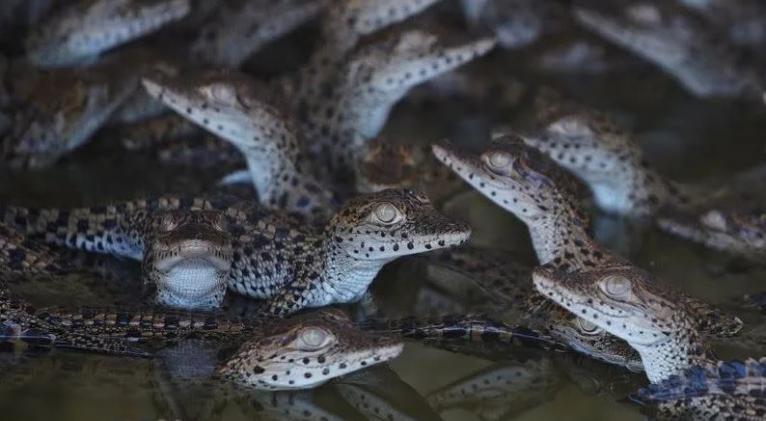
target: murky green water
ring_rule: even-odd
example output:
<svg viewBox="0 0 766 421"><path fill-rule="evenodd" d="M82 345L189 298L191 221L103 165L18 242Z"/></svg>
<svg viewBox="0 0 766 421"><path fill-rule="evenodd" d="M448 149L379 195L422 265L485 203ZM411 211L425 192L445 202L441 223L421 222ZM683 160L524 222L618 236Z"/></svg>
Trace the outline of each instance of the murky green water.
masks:
<svg viewBox="0 0 766 421"><path fill-rule="evenodd" d="M357 408L342 384L330 384L311 392L293 396L260 394L251 398L216 392L225 388L214 383L206 386L209 393L173 393L152 361L63 352L22 353L18 351L0 352L0 418L11 420L136 420L173 419L183 407L191 415L223 420L285 418L287 412L299 419L363 419L373 417L377 407L380 419L387 419L391 409L369 398ZM635 130L648 156L666 174L682 181L721 180L736 171L764 162L766 120L763 106L699 101L687 97L668 79L646 64L626 58L627 64L604 76L546 76L525 65L530 59L529 55L500 52L467 70L470 75L496 83L516 81L551 84L583 102L614 112ZM438 414L445 420L500 419L541 420L584 420L641 419L639 408L622 400L644 378L560 355L532 355L511 349L503 359L491 361L435 350L411 342L401 357L389 364L400 380L388 379L378 391L406 395L406 399L388 399L389 405L406 407L393 418L432 419L437 415L426 409L425 397L453 382L491 368L511 392L495 389L487 399L459 408L446 408ZM167 192L198 192L209 188L219 174L202 174L194 168L166 168L148 158L112 152L111 139L103 138L53 169L34 173L0 172L0 201L42 206L72 206ZM766 271L759 269L735 269L730 258L648 229L642 232L628 227L626 222L598 216L595 224L612 227L603 238L606 244L677 287L726 307L747 321L749 329L764 323L763 316L740 307L742 294L766 289ZM427 142L451 136L470 143L495 124L508 124L526 113L529 103L487 105L458 95L429 101L429 87L422 87L396 109L385 132L398 142ZM447 210L472 222L475 243L531 253L525 229L509 215L474 193L450 204ZM35 285L23 291L45 304L93 304L111 302L114 298L98 287L98 279L68 278L57 285ZM413 278L405 260L386 270L374 285L382 301L405 313L413 301L420 280ZM715 347L721 358L766 355L766 346L733 340ZM523 371L531 365L547 367L544 372Z"/></svg>

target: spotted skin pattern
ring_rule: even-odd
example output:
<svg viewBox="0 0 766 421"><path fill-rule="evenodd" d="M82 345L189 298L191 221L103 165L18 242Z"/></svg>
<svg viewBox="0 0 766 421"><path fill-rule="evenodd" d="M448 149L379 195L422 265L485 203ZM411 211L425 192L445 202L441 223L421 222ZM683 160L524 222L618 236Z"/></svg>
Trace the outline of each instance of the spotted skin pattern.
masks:
<svg viewBox="0 0 766 421"><path fill-rule="evenodd" d="M541 89L535 100L537 127L534 133L522 135L524 142L544 153L558 164L577 175L590 189L598 207L607 212L637 218L654 217L663 207L683 208L689 206L692 199L684 189L661 176L644 158L643 153L630 134L608 116L566 100L557 92L550 89Z"/></svg>
<svg viewBox="0 0 766 421"><path fill-rule="evenodd" d="M305 149L306 140L296 126L286 114L262 99L261 88L252 80L243 75L229 72L208 72L195 77L171 78L166 77L144 78L143 85L151 96L161 101L179 114L236 147L247 160L250 175L261 203L268 208L294 212L316 220L327 220L338 206L337 195L324 186L330 184L320 165L309 159Z"/></svg>
<svg viewBox="0 0 766 421"><path fill-rule="evenodd" d="M336 310L321 310L317 312L296 316L265 326L256 337L243 344L234 356L218 369L218 377L245 387L268 390L284 390L316 387L334 378L387 361L399 355L403 349L403 342L385 334L365 332L357 329L344 313Z"/></svg>
<svg viewBox="0 0 766 421"><path fill-rule="evenodd" d="M529 229L537 256L541 264L549 264L563 271L573 271L627 265L626 261L599 246L588 234L588 224L577 198L578 184L573 184L572 178L549 158L533 148L526 146L518 135L509 134L495 139L491 145L479 155L460 152L448 146L434 145L434 153L436 157L482 194L523 221ZM715 335L729 336L738 333L742 326L742 320L725 314L708 304L690 297L684 298L696 314L702 331Z"/></svg>
<svg viewBox="0 0 766 421"><path fill-rule="evenodd" d="M269 300L265 311L271 314L285 316L305 308L357 301L361 298L380 269L387 263L399 257L462 244L470 237L470 228L464 223L452 220L438 213L428 199L420 193L408 190L387 190L374 194L360 196L349 201L322 227L315 227L293 218L258 207L237 207L227 200L211 201L200 199L160 198L99 207L68 210L49 209L45 210L12 207L0 208L4 221L29 236L42 237L50 243L83 250L126 257L138 260L142 258L153 215L174 210L201 210L217 208L225 213L232 239L232 263L228 281L229 289L246 296Z"/></svg>
<svg viewBox="0 0 766 421"><path fill-rule="evenodd" d="M189 13L191 6L189 0L81 0L65 4L45 22L37 26L38 30L31 33L26 42L29 60L36 65L42 67L64 67L86 63L106 51L155 31L169 23L182 18Z"/></svg>
<svg viewBox="0 0 766 421"><path fill-rule="evenodd" d="M309 152L325 162L329 162L332 172L353 173L354 163L361 158L366 142L379 134L393 106L407 94L413 87L465 64L489 52L496 45L493 39L481 39L450 47L439 45L435 36L421 31L412 30L399 34L356 51L330 71L324 83L302 93L301 87L307 82L301 79L288 89L290 101L289 107L295 114L307 139L316 139L311 142Z"/></svg>
<svg viewBox="0 0 766 421"><path fill-rule="evenodd" d="M268 0L240 1L227 2L216 9L213 17L207 20L190 48L193 60L208 66L231 68L238 68L247 59L267 44L285 35L319 14L323 5L323 1L313 0Z"/></svg>
<svg viewBox="0 0 766 421"><path fill-rule="evenodd" d="M651 385L637 394L638 399L657 406L661 414L667 417L689 417L693 419L762 419L766 412L764 360L748 360L744 362L716 362L709 353L707 344L697 329L693 313L680 294L659 285L648 273L630 266L591 270L574 273L565 273L547 265L535 269L533 280L538 291L564 308L626 341L639 352Z"/></svg>
<svg viewBox="0 0 766 421"><path fill-rule="evenodd" d="M164 212L159 220L154 221L153 231L146 243L146 249L143 254L142 268L145 287L150 284L155 290L155 301L159 304L170 307L189 309L210 309L220 307L225 296L233 254L231 239L226 228L226 221L223 212L207 211L185 211Z"/></svg>
<svg viewBox="0 0 766 421"><path fill-rule="evenodd" d="M569 348L596 360L624 367L637 372L643 370L639 356L627 344L594 325L574 316L537 293L531 283L532 267L514 260L505 254L477 248L464 247L459 249L447 250L431 256L426 256L431 266L443 268L455 274L461 275L461 283L469 282L483 293L476 301L483 303L481 310L494 316L500 314L503 320L514 320L514 323L528 328L527 337L533 338L533 332L541 338L564 348ZM428 277L439 287L439 280L434 277ZM419 331L427 334L427 328ZM518 336L523 336L520 328ZM490 332L489 326L485 329Z"/></svg>
<svg viewBox="0 0 766 421"><path fill-rule="evenodd" d="M26 238L21 234L9 228L4 224L0 224L0 265L2 272L17 275L40 276L63 273L69 268L65 261L45 244L37 243Z"/></svg>
<svg viewBox="0 0 766 421"><path fill-rule="evenodd" d="M8 71L8 81L13 93L8 107L4 107L2 112L9 123L6 131L0 122L0 158L17 168L41 168L51 165L64 155L86 143L136 89L135 79L114 77L110 72L110 63L100 67L81 69L35 70L22 63L15 63ZM51 95L55 91L59 94Z"/></svg>

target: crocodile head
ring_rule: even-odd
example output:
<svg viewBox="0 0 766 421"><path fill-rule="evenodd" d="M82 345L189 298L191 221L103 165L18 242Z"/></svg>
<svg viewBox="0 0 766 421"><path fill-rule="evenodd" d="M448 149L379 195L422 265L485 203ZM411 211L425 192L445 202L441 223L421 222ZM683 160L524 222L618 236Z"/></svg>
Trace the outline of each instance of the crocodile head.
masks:
<svg viewBox="0 0 766 421"><path fill-rule="evenodd" d="M332 379L394 358L402 352L403 344L400 340L382 334L362 331L355 327L345 314L337 310L322 310L285 319L267 327L254 338L245 343L233 357L218 372L223 378L241 385L258 389L275 390L302 389L316 387Z"/></svg>
<svg viewBox="0 0 766 421"><path fill-rule="evenodd" d="M11 123L10 128L4 136L1 153L13 166L37 168L49 165L66 153L82 145L101 127L112 114L135 91L135 82L115 78L100 69L65 69L54 71L36 71L23 66L14 69L14 105L8 115Z"/></svg>
<svg viewBox="0 0 766 421"><path fill-rule="evenodd" d="M639 269L627 266L573 273L565 273L546 266L539 266L533 273L533 282L539 292L579 317L625 341L639 352L649 379L654 382L686 368L704 356L705 351L687 305L688 299L673 291L663 287L647 273Z"/></svg>
<svg viewBox="0 0 766 421"><path fill-rule="evenodd" d="M513 133L494 138L490 146L479 153L463 152L446 143L433 146L433 152L437 159L450 168L468 183L488 198L520 219L529 226L535 225L538 221L566 213L576 213L576 218L582 226L587 226L587 218L579 212L580 187L569 174L547 157L533 148L526 146L521 138Z"/></svg>
<svg viewBox="0 0 766 421"><path fill-rule="evenodd" d="M353 113L353 128L362 134L362 138L369 139L379 134L393 106L414 87L438 76L448 72L490 51L495 45L495 40L490 38L481 39L460 45L447 47L438 45L436 36L425 32L412 30L366 47L353 54L345 68L343 77L346 88L342 96L342 109L349 113Z"/></svg>
<svg viewBox="0 0 766 421"><path fill-rule="evenodd" d="M272 104L266 90L246 76L232 72L206 72L201 74L173 78L159 74L143 79L143 84L148 93L159 100L184 117L235 146L244 156L247 161L250 175L262 204L270 208L275 208L326 219L327 213L337 206L332 192L320 186L317 179L320 175L311 170L319 168L308 163L299 130L290 117Z"/></svg>
<svg viewBox="0 0 766 421"><path fill-rule="evenodd" d="M225 295L233 251L230 237L227 232L223 214L215 211L206 210L184 212L178 211L168 212L161 215L155 225L155 234L151 236L144 253L144 279L156 288L156 300L162 305L184 308L212 308L219 307Z"/></svg>
<svg viewBox="0 0 766 421"><path fill-rule="evenodd" d="M758 210L753 211L721 209L713 209L707 211L696 221L692 221L686 217L664 216L658 219L659 226L669 232L691 240L703 243L709 247L745 257L757 263L761 263L766 252L766 214Z"/></svg>
<svg viewBox="0 0 766 421"><path fill-rule="evenodd" d="M64 5L58 13L53 14L49 21L36 26L37 30L31 34L26 41L29 60L37 66L46 67L55 67L72 66L89 60L108 50L148 34L171 22L182 18L190 12L190 0L80 0Z"/></svg>
<svg viewBox="0 0 766 421"><path fill-rule="evenodd" d="M624 341L618 338L585 319L566 314L551 318L549 328L551 336L565 343L578 352L600 361L624 367L633 372L643 372L643 366L639 355Z"/></svg>
<svg viewBox="0 0 766 421"><path fill-rule="evenodd" d="M471 230L467 224L448 218L437 211L426 196L419 192L405 189L392 189L366 195L362 195L350 200L332 219L328 225L328 240L334 242L334 255L343 255L356 261L386 262L399 257L462 244L468 240Z"/></svg>
<svg viewBox="0 0 766 421"><path fill-rule="evenodd" d="M418 150L409 145L395 143L379 137L371 140L367 145L363 155L356 163L357 190L363 192L374 192L389 188L394 188L412 185L419 175L416 167L423 157L417 155Z"/></svg>
<svg viewBox="0 0 766 421"><path fill-rule="evenodd" d="M426 9L441 0L337 0L327 6L327 12L323 24L323 35L327 47L342 53L353 47L362 36L369 35L395 23L400 22Z"/></svg>
<svg viewBox="0 0 766 421"><path fill-rule="evenodd" d="M559 94L548 89L542 89L535 101L539 131L521 135L525 143L541 151L557 163L575 174L589 186L599 207L606 211L622 215L634 215L641 216L653 213L664 201L668 193L668 186L661 177L652 170L643 158L643 153L631 136L607 116L565 100Z"/></svg>

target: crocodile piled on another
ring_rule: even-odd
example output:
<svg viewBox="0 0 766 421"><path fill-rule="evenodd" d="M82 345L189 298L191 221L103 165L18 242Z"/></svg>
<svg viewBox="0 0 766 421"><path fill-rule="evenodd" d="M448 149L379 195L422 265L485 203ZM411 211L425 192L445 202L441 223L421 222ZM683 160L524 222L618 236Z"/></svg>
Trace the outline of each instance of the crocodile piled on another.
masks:
<svg viewBox="0 0 766 421"><path fill-rule="evenodd" d="M353 178L339 178L337 171L353 174L364 153L367 141L380 131L393 105L413 87L486 53L493 45L492 41L482 40L451 48L435 47L435 37L418 31L410 31L387 41L374 44L351 55L344 66L336 69L338 76L326 87L320 102L315 104L309 101L294 115L276 111L284 106L267 99L277 97L241 75L213 73L195 77L171 78L161 76L144 78L144 85L151 96L160 100L178 113L237 147L244 155L261 202L270 207L280 207L275 198L287 195L287 209L310 215L331 208L333 197L354 190Z"/></svg>
<svg viewBox="0 0 766 421"><path fill-rule="evenodd" d="M140 259L145 256L147 235L151 233L152 226L149 222L164 212L176 210L218 208L226 212L232 239L233 256L227 284L230 289L247 296L269 300L267 311L272 314L288 315L304 308L359 301L382 266L398 257L461 244L469 238L470 230L467 225L447 218L436 211L425 196L411 190L388 190L379 193L361 196L349 201L322 227L309 226L282 214L255 207L242 210L221 201L214 203L200 199L181 200L176 198L137 201L98 207L67 210L50 209L46 210L7 207L2 209L3 221L32 237L43 237L49 243L94 252Z"/></svg>
<svg viewBox="0 0 766 421"><path fill-rule="evenodd" d="M640 353L648 379L652 384L636 394L638 400L658 407L662 417L705 420L716 419L757 420L766 416L766 359L725 362L717 361L710 355L707 345L697 327L699 323L692 308L684 303L685 299L675 292L662 287L647 273L631 266L591 269L580 272L565 273L548 266L540 266L533 274L535 286L544 295L570 311L626 341Z"/></svg>
<svg viewBox="0 0 766 421"><path fill-rule="evenodd" d="M583 213L578 199L577 186L572 177L546 156L525 144L516 134L493 139L492 144L479 154L458 151L447 145L434 145L435 156L493 202L512 213L527 225L539 261L543 264L549 263L564 271L576 271L584 269L626 264L624 259L604 249L593 240L588 233L588 219ZM742 320L724 314L710 305L690 297L685 297L685 301L696 313L696 319L700 324L700 330L707 334L727 336L738 333L742 326Z"/></svg>
<svg viewBox="0 0 766 421"><path fill-rule="evenodd" d="M665 178L650 165L630 134L621 128L607 116L564 100L558 94L545 90L538 96L536 103L539 125L538 130L522 135L525 143L543 152L558 164L572 172L589 186L597 206L607 212L634 218L656 218L658 226L669 233L744 257L752 262L761 263L766 252L766 230L759 204L764 200L748 188L764 179L763 167L759 167L737 175L721 186L681 185Z"/></svg>

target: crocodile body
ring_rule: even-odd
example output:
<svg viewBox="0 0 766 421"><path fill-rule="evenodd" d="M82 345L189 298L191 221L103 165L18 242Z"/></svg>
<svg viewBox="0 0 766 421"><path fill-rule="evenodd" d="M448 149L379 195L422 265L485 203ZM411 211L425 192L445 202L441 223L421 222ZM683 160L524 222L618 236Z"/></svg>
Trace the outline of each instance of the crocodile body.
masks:
<svg viewBox="0 0 766 421"><path fill-rule="evenodd" d="M253 183L263 204L273 208L281 208L320 218L328 216L316 214L333 208L338 196L354 190L353 178L338 176L337 169L352 177L363 157L367 141L380 131L393 105L413 87L486 53L494 44L487 39L450 48L435 46L435 37L416 31L410 31L392 40L377 43L351 55L336 71L338 76L327 82L327 88L320 98L305 101L298 109L288 104L289 112L280 111L286 106L277 104L276 95L243 76L230 74L209 74L198 77L171 78L151 77L144 79L144 86L151 96L160 100L178 113L235 146L245 157ZM293 93L283 96L293 101L304 101Z"/></svg>
<svg viewBox="0 0 766 421"><path fill-rule="evenodd" d="M545 90L536 100L540 131L522 136L525 143L539 150L574 174L590 187L597 205L606 212L634 218L654 218L661 229L683 238L701 243L711 248L735 254L759 264L763 260L765 230L759 204L762 199L751 192L751 186L763 180L763 168L757 167L737 175L723 185L680 185L668 179L653 169L632 137L607 117L563 100L558 94Z"/></svg>
<svg viewBox="0 0 766 421"><path fill-rule="evenodd" d="M382 266L398 257L461 244L469 238L470 230L467 225L447 218L438 213L423 194L407 190L388 190L352 199L323 227L307 226L299 221L261 208L239 209L199 199L180 200L176 198L138 201L100 207L69 210L39 210L9 207L4 209L4 220L28 235L45 237L46 241L58 245L141 260L145 250L145 237L150 227L149 219L164 211L183 209L210 209L217 204L226 212L232 239L233 258L228 280L229 289L254 298L269 299L268 311L273 314L286 315L305 308L359 300Z"/></svg>
<svg viewBox="0 0 766 421"><path fill-rule="evenodd" d="M190 0L83 0L64 5L35 31L31 33L26 42L29 60L40 67L57 67L77 65L91 61L103 52L152 32L171 22L182 18L190 12Z"/></svg>
<svg viewBox="0 0 766 421"><path fill-rule="evenodd" d="M653 385L637 393L639 398L657 406L662 416L672 418L713 419L761 419L766 412L766 402L764 398L764 362L752 360L726 363L716 362L709 353L708 346L698 331L693 309L685 303L677 292L663 288L646 272L630 266L589 270L576 273L565 273L542 265L534 271L533 277L536 288L545 296L570 311L626 341L640 353L648 378Z"/></svg>
<svg viewBox="0 0 766 421"><path fill-rule="evenodd" d="M623 258L613 254L596 243L588 233L588 219L584 215L577 197L577 189L565 172L546 156L523 143L522 139L513 134L494 139L492 144L479 155L462 153L448 146L434 146L434 155L485 196L523 221L528 227L538 259L543 264L550 264L563 271L575 271L600 267L622 266L628 263ZM742 328L742 321L735 317L725 315L711 306L690 297L685 297L691 308L698 312L696 320L702 323L701 329L707 333L726 336L736 334Z"/></svg>
<svg viewBox="0 0 766 421"><path fill-rule="evenodd" d="M699 97L722 97L760 99L763 93L763 82L757 75L756 71L743 63L736 50L724 40L713 37L700 22L675 10L666 10L659 4L640 4L628 8L623 15L579 7L575 8L575 17L583 26L611 42L653 63L678 80L689 93Z"/></svg>
<svg viewBox="0 0 766 421"><path fill-rule="evenodd" d="M0 266L3 274L36 276L62 273L67 269L67 265L60 256L43 244L39 244L29 240L19 233L9 228L4 224L0 224Z"/></svg>
<svg viewBox="0 0 766 421"><path fill-rule="evenodd" d="M0 152L2 159L9 162L12 166L38 168L50 165L64 155L84 144L110 117L137 88L136 78L115 77L112 63L107 63L102 66L84 69L35 70L22 63L15 62L10 65L5 78L12 88L12 94L5 104L0 101L0 122L5 117L9 123L6 128L0 123ZM49 95L56 91L58 95Z"/></svg>
<svg viewBox="0 0 766 421"><path fill-rule="evenodd" d="M569 348L594 359L626 368L632 371L642 371L640 359L636 353L622 341L610 335L590 323L576 317L547 301L535 291L531 281L533 267L523 263L504 254L477 248L463 248L442 252L429 258L429 266L434 269L439 268L452 272L447 275L440 271L428 276L429 280L439 288L446 279L459 275L457 282L461 286L453 295L470 298L470 302L480 304L479 309L493 317L498 317L505 322L527 327L526 336L532 338L535 334L562 348ZM471 292L465 291L466 286L480 290L478 296L470 297ZM452 289L447 286L441 289Z"/></svg>
<svg viewBox="0 0 766 421"><path fill-rule="evenodd" d="M564 99L559 93L549 89L544 89L536 96L535 103L537 126L534 132L522 135L525 143L541 151L561 166L577 175L592 191L597 206L606 212L638 218L651 217L665 207L682 208L687 207L693 199L684 188L671 182L657 172L644 158L642 151L629 132L621 127L607 115Z"/></svg>

